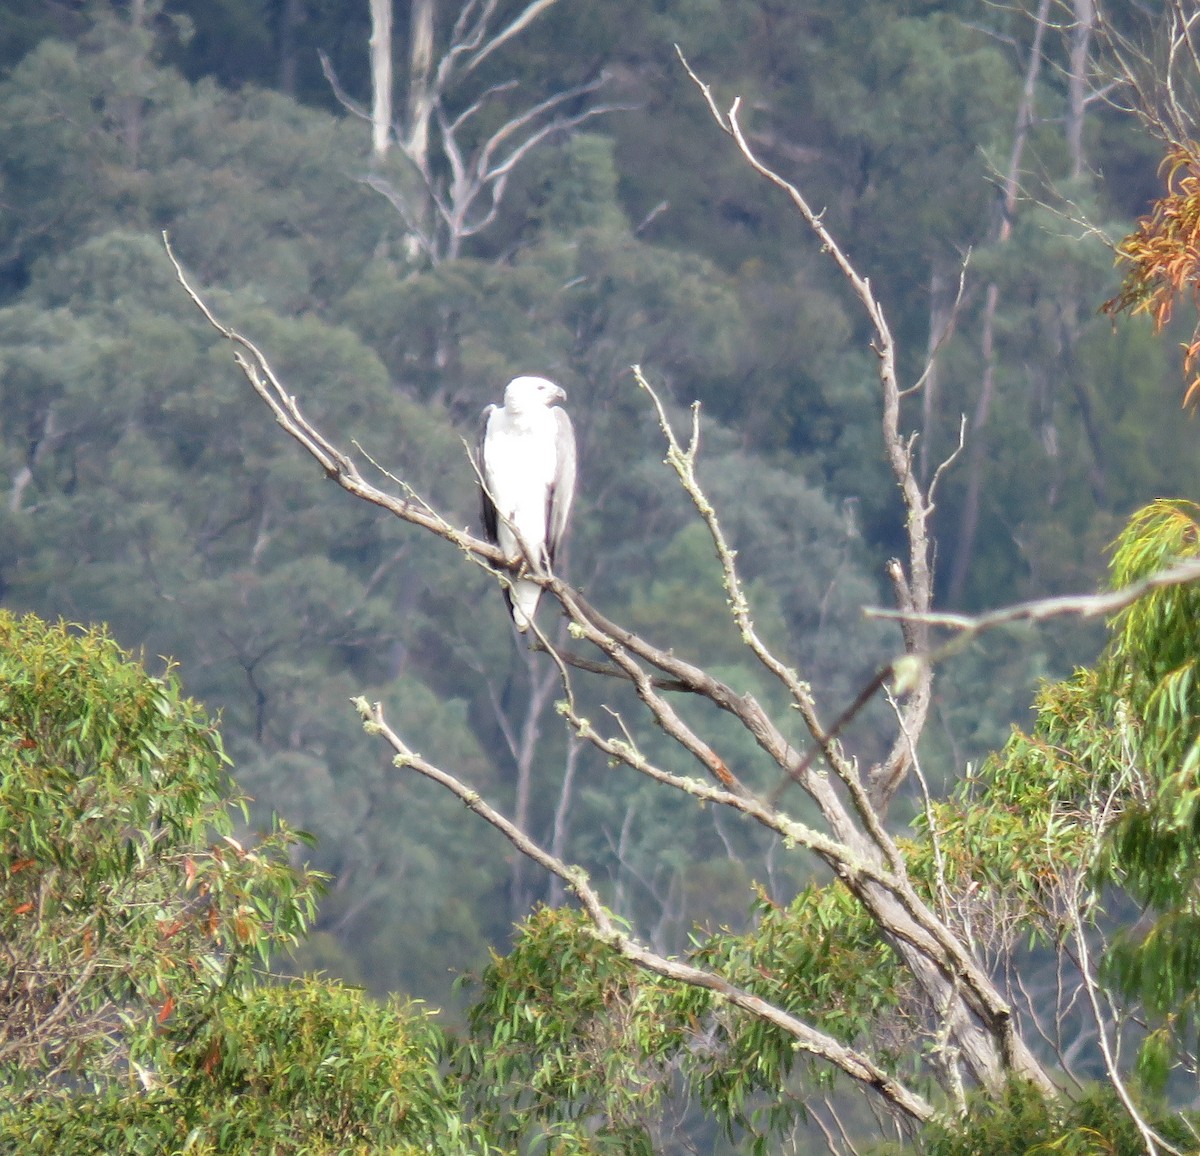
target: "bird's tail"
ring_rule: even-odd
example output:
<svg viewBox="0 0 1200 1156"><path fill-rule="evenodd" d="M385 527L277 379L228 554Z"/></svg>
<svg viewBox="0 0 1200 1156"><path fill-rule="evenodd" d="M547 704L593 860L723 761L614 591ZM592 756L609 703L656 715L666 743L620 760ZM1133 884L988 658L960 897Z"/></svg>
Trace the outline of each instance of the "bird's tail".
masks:
<svg viewBox="0 0 1200 1156"><path fill-rule="evenodd" d="M517 630L523 633L527 631L532 622L542 591L539 585L524 579L517 579L511 592L507 591L509 606Z"/></svg>

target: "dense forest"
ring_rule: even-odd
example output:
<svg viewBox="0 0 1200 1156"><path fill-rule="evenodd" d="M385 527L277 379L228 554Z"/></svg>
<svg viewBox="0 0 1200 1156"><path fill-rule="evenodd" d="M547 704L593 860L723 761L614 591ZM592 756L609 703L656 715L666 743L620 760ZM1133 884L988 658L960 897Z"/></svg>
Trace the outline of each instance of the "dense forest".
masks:
<svg viewBox="0 0 1200 1156"><path fill-rule="evenodd" d="M749 144L803 193L887 311L902 380L923 383L902 400L919 483L937 482L935 605L965 612L1097 587L1125 519L1155 497L1196 495L1195 425L1180 416L1180 354L1141 317L1114 321L1100 310L1120 289L1113 248L1161 191L1162 143L1110 93L1105 38L1070 5L923 0L688 0L477 4L427 0L393 5L389 131L380 139L372 5L310 0L6 1L0 21L0 608L107 628L153 670L175 661L186 692L216 715L254 828L280 819L316 839L287 853L330 876L308 935L274 965L461 1010L479 993L478 975L530 911L558 909L565 889L429 783L397 774L349 700L378 700L408 743L474 786L559 857L586 867L609 907L667 956L687 951L695 926L736 930L804 891L814 870L762 831L620 775L558 725L559 669L515 639L496 581L449 548L341 492L279 431L175 276L162 235L214 311L260 347L312 420L384 488L414 496L473 530L479 501L469 453L480 412L516 373L542 373L563 385L579 439L580 483L564 572L610 618L787 711L786 696L745 653L708 534L663 466L663 431L629 367L639 365L681 429L695 400L704 418L698 475L735 550L761 637L800 669L833 718L903 645L899 627L862 611L891 602L887 560L906 550L906 512L880 441L876 337L840 273L779 190L757 179L720 130L681 56L725 109L737 95ZM1050 624L989 633L940 667L920 754L924 780L939 794L963 780L1028 714L1039 679L1064 679L1101 650L1103 627ZM865 766L888 747L893 710L877 700L853 717L843 739ZM729 717L697 709L726 762L754 763L754 743ZM1145 6L1114 4L1106 16L1129 44L1151 34ZM650 734L643 751L670 773L692 773L686 751ZM898 831L922 808L916 784L904 785L889 814ZM614 700L589 687L578 710L595 718ZM542 627L567 639L546 602Z"/></svg>

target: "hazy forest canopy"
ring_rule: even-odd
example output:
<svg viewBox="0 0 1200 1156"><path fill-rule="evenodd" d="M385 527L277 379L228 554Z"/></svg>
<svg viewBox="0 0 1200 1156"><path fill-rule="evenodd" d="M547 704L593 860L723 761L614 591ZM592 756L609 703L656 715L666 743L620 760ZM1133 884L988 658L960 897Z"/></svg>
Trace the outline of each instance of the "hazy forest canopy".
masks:
<svg viewBox="0 0 1200 1156"><path fill-rule="evenodd" d="M792 0L560 0L444 95L445 117L464 116L481 93L500 93L459 139L468 150L521 111L578 89L563 115L612 106L549 135L512 169L489 227L420 249L399 207L420 202L420 181L403 155L372 156L370 126L345 106L371 103L368 1L0 3L0 607L107 626L122 647L179 661L187 693L214 712L258 825L273 813L318 837L310 862L332 879L292 968L324 971L370 990L447 1003L455 975L481 970L532 906L564 892L432 784L395 773L347 700L381 700L391 726L593 877L609 906L665 954L685 951L694 925L737 930L766 912L809 901L810 863L786 855L761 831L619 775L555 724L556 673L515 648L496 583L443 546L339 492L274 426L174 277L161 232L218 313L257 343L321 430L401 478L458 526L475 525L475 479L464 448L480 410L516 372L544 373L564 385L579 437L581 481L565 573L608 616L787 712L786 696L744 652L706 533L663 465L662 432L628 368L640 363L678 420L699 399L705 420L699 475L736 550L760 634L814 685L832 715L899 649L899 632L860 613L890 600L885 562L902 548L903 512L879 442L878 384L868 322L782 196L747 173L681 68L675 43L726 104L737 93L752 144L802 189L880 297L910 383L936 346L936 368L904 414L923 483L954 450L966 414L968 446L938 483L938 604L968 610L1096 586L1124 519L1153 498L1198 493L1194 422L1178 418L1179 355L1138 318L1115 326L1098 309L1118 291L1112 251L1085 221L1120 239L1159 191L1160 142L1101 98L1079 101L1070 22L1059 21L1034 48L1036 4L916 0ZM1025 724L1036 680L1094 659L1101 632L1051 627L990 636L947 664L921 751L924 776L938 794ZM727 762L755 766L755 743L727 717L694 708ZM883 756L891 713L881 704L856 718L846 742L864 763ZM419 5L395 4L397 121L403 120L409 19ZM664 738L646 738L644 753L673 774L693 774L693 762ZM1130 28L1146 6L1112 4L1112 19ZM891 816L901 825L920 805L906 788ZM434 31L445 40L455 5L437 3ZM602 688L588 688L582 711L602 715Z"/></svg>

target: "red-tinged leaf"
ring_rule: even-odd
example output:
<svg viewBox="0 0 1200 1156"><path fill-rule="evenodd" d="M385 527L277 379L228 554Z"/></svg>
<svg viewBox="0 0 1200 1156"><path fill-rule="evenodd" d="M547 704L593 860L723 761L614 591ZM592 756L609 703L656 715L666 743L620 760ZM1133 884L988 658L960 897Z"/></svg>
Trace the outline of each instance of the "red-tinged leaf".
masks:
<svg viewBox="0 0 1200 1156"><path fill-rule="evenodd" d="M157 1022L162 1025L172 1013L175 1006L175 1001L173 996L168 995L157 1016Z"/></svg>
<svg viewBox="0 0 1200 1156"><path fill-rule="evenodd" d="M196 877L197 871L196 864L190 856L185 859L185 875L186 885L189 889L193 885Z"/></svg>
<svg viewBox="0 0 1200 1156"><path fill-rule="evenodd" d="M34 906L32 902L26 902L19 905L14 909L14 914L19 915L25 914L32 910Z"/></svg>
<svg viewBox="0 0 1200 1156"><path fill-rule="evenodd" d="M10 865L9 870L10 875L15 875L24 870L36 865L37 860L32 858L27 858L16 861Z"/></svg>

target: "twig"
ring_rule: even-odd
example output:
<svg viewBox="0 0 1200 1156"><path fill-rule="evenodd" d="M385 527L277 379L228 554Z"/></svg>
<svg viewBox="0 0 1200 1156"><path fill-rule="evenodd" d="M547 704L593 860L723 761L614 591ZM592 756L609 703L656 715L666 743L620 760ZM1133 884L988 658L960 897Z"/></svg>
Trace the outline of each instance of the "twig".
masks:
<svg viewBox="0 0 1200 1156"><path fill-rule="evenodd" d="M1104 1024L1096 983L1092 972L1085 930L1076 904L1073 914L1073 928L1076 940L1080 973L1097 1028L1099 1042L1107 1076L1123 1106L1140 1134L1148 1156L1156 1156L1159 1148L1173 1156L1183 1156L1182 1152L1154 1133L1139 1112L1128 1091L1118 1069Z"/></svg>
<svg viewBox="0 0 1200 1156"><path fill-rule="evenodd" d="M960 633L953 642L955 651L964 643L990 630L1024 621L1037 622L1064 617L1090 618L1114 614L1124 609L1152 590L1181 585L1200 580L1200 558L1185 559L1115 591L1091 595L1068 595L1028 601L977 615L939 612L912 612L882 608L867 608L863 611L869 618L896 619L952 629ZM951 643L923 657L933 663L951 652Z"/></svg>

